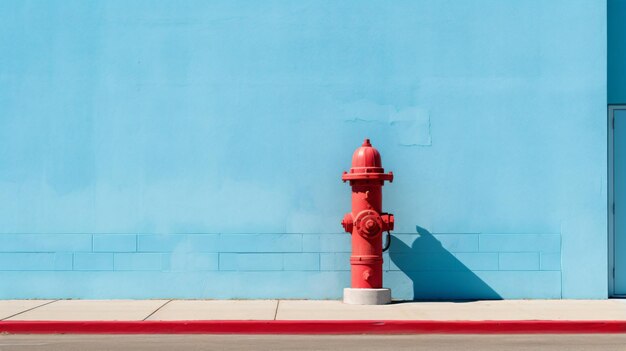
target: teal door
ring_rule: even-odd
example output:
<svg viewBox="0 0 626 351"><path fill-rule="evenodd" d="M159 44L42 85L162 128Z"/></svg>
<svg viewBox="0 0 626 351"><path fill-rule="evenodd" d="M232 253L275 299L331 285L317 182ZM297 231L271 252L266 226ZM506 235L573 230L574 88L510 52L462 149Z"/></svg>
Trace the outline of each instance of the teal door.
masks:
<svg viewBox="0 0 626 351"><path fill-rule="evenodd" d="M614 235L613 242L614 282L613 295L626 295L626 109L615 109L613 112L614 123L613 142L613 172L614 210Z"/></svg>

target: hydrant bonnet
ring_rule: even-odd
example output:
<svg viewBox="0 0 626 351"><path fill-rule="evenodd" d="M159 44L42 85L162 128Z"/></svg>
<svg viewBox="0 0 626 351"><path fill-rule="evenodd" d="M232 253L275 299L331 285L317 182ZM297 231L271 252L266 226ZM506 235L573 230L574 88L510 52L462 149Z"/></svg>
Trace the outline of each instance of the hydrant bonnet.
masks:
<svg viewBox="0 0 626 351"><path fill-rule="evenodd" d="M369 139L365 139L361 147L357 148L354 153L352 159L352 166L349 173L345 172L342 177L342 181L365 180L379 180L383 181L387 180L391 182L393 179L393 172L384 173L384 169L382 166L380 153L371 144Z"/></svg>

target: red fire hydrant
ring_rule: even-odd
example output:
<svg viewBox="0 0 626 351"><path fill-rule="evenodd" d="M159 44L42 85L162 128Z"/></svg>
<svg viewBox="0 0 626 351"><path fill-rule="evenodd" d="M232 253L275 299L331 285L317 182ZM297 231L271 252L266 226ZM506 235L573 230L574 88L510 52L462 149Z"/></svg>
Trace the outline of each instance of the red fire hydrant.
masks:
<svg viewBox="0 0 626 351"><path fill-rule="evenodd" d="M344 303L357 304L383 304L391 302L391 294L390 289L384 289L382 275L383 251L389 247L390 239L389 231L394 227L394 215L382 212L382 187L385 181L393 181L393 172L384 173L379 152L371 144L369 139L365 139L363 145L354 152L350 172L344 172L342 178L344 182L349 181L352 188L352 212L345 215L342 224L346 232L352 233L351 278L351 288L344 289ZM383 250L382 232L387 232L387 245Z"/></svg>

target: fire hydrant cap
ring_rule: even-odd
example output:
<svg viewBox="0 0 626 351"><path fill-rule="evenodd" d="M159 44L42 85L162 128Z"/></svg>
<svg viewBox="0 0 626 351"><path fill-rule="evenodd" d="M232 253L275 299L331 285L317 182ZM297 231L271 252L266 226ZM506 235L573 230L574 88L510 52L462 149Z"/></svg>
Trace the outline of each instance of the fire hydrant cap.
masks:
<svg viewBox="0 0 626 351"><path fill-rule="evenodd" d="M372 147L369 139L365 139L362 146L356 149L353 155L352 162L352 168L376 168L382 170L381 159L380 154L376 148Z"/></svg>
<svg viewBox="0 0 626 351"><path fill-rule="evenodd" d="M392 181L393 177L392 173L385 174L382 165L380 153L371 145L370 140L366 138L361 147L357 148L354 153L352 159L352 166L349 173L344 173L342 180L372 179L375 180L387 180Z"/></svg>

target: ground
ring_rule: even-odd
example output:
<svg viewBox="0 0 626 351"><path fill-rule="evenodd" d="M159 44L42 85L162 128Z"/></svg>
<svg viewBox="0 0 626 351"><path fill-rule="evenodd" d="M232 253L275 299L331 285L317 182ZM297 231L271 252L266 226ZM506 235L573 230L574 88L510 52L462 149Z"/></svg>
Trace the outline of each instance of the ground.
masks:
<svg viewBox="0 0 626 351"><path fill-rule="evenodd" d="M0 351L53 350L73 351L84 350L96 351L101 350L257 350L337 350L345 351L358 350L371 350L382 351L386 350L471 351L475 350L488 351L509 350L513 351L532 350L545 350L582 351L586 350L621 351L626 350L626 334L602 335L589 334L575 335L545 335L397 335L393 336L357 335L332 335L313 336L289 335L112 335L0 335Z"/></svg>

